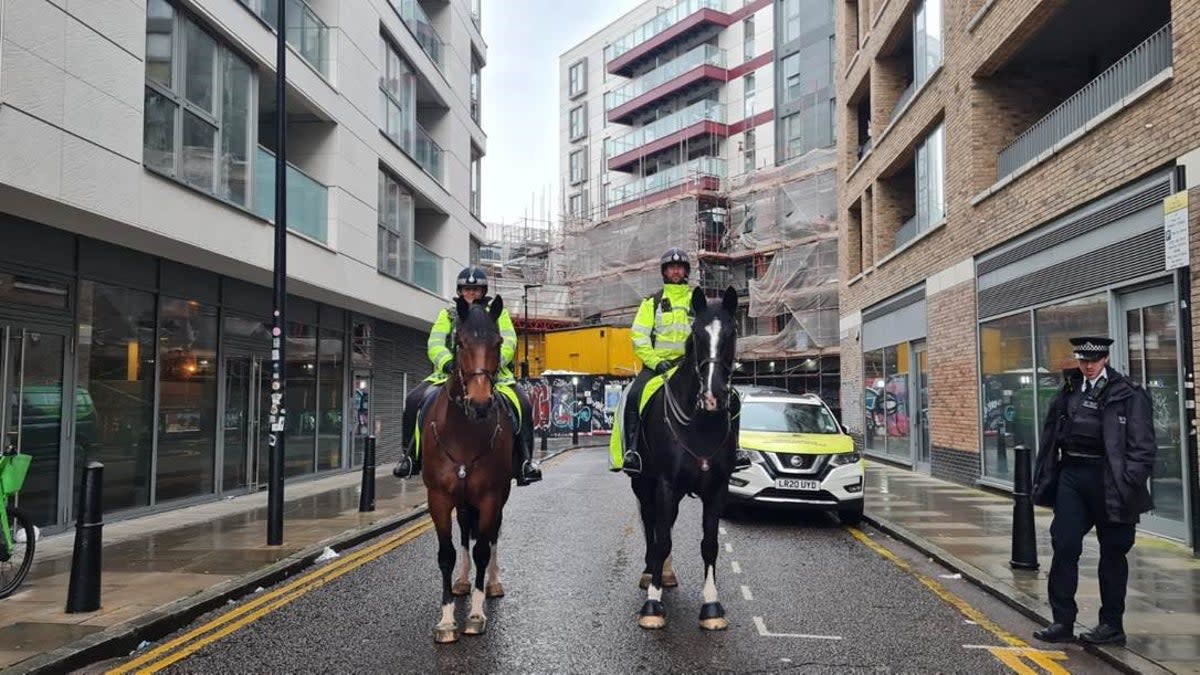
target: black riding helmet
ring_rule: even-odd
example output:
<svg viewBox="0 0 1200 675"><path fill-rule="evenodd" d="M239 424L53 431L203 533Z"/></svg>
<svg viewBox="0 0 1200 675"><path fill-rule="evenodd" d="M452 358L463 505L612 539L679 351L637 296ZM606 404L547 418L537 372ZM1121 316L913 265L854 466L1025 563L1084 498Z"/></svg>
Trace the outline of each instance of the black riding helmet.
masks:
<svg viewBox="0 0 1200 675"><path fill-rule="evenodd" d="M463 287L481 287L485 296L488 294L488 280L486 274L480 267L472 265L462 269L458 275L456 281L456 291L460 296Z"/></svg>
<svg viewBox="0 0 1200 675"><path fill-rule="evenodd" d="M668 264L677 263L681 263L684 267L685 282L690 275L690 263L688 255L682 248L676 247L671 247L663 253L660 259L660 272L663 276L664 282L666 282L665 269Z"/></svg>

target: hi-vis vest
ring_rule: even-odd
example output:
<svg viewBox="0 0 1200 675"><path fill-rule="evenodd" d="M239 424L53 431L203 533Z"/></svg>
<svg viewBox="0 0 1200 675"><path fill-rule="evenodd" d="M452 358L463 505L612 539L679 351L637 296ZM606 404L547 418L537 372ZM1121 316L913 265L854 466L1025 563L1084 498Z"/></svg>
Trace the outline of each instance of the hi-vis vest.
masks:
<svg viewBox="0 0 1200 675"><path fill-rule="evenodd" d="M433 372L428 379L432 381L437 380L444 380L446 376L445 367L453 357L452 351L457 312L454 307L441 310L431 330L427 343L427 355L433 366ZM508 310L504 309L499 317L498 324L502 339L500 361L501 365L497 375L497 382L512 382L514 378L510 367L516 352L517 335Z"/></svg>
<svg viewBox="0 0 1200 675"><path fill-rule="evenodd" d="M631 336L635 354L647 368L653 369L663 360L675 360L683 356L691 328L691 289L685 284L665 284L661 292L643 300L631 327Z"/></svg>

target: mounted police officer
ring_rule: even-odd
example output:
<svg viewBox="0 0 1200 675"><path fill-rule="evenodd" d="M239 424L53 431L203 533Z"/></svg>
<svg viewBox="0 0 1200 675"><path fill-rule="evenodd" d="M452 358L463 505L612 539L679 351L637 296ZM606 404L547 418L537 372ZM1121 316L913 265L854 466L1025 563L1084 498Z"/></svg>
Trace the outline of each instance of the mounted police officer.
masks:
<svg viewBox="0 0 1200 675"><path fill-rule="evenodd" d="M1133 544L1139 515L1154 508L1147 486L1155 460L1156 444L1149 396L1141 387L1107 365L1111 338L1085 336L1070 339L1079 368L1065 371L1065 382L1049 407L1036 463L1033 493L1035 504L1054 508L1051 530L1053 558L1047 584L1054 623L1034 633L1035 638L1048 642L1065 642L1074 640L1073 628L1078 614L1075 595L1078 584L1078 566L1084 536L1095 526L1100 549L1098 572L1101 600L1098 627L1079 636L1081 640L1095 644L1124 643L1123 619L1128 572L1126 556Z"/></svg>
<svg viewBox="0 0 1200 675"><path fill-rule="evenodd" d="M420 469L415 439L415 429L419 410L434 397L446 381L454 365L454 333L457 311L452 307L442 309L433 325L427 343L427 355L433 366L433 373L410 391L406 399L402 422L402 439L406 452L393 471L400 478L413 475ZM521 407L521 420L517 441L514 445L514 473L519 486L542 480L541 470L532 463L533 437L532 407L524 391L516 384L510 367L516 351L517 337L508 309L504 309L499 318L499 328L502 338L500 366L496 380L496 387L508 387L515 392ZM488 281L485 272L477 266L468 266L459 273L456 282L457 294L469 303L482 302L486 307L493 300L488 294Z"/></svg>
<svg viewBox="0 0 1200 675"><path fill-rule="evenodd" d="M624 405L622 428L626 450L619 458L614 455L613 470L622 470L631 475L641 473L642 461L637 445L640 420L639 401L646 383L654 376L667 373L684 354L691 327L691 301L692 291L688 283L690 263L687 253L679 247L671 247L660 256L660 270L663 282L662 290L643 300L632 324L631 337L635 354L643 362L643 367L630 386Z"/></svg>

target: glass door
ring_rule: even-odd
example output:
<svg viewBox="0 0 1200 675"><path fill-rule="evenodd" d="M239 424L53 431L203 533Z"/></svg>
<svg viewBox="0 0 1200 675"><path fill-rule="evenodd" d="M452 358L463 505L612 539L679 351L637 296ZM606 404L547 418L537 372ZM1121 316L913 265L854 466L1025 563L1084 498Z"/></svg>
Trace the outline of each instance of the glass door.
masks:
<svg viewBox="0 0 1200 675"><path fill-rule="evenodd" d="M1123 324L1121 357L1116 366L1144 386L1151 399L1153 420L1158 449L1150 487L1156 509L1143 518L1144 527L1150 531L1185 541L1188 535L1188 485L1182 421L1183 412L1178 322L1178 306L1173 285L1163 286L1121 295L1119 307Z"/></svg>
<svg viewBox="0 0 1200 675"><path fill-rule="evenodd" d="M225 408L223 417L224 453L222 490L227 491L242 489L257 490L266 478L268 455L268 430L266 419L269 408L270 383L266 375L266 356L249 354L232 354L225 358Z"/></svg>
<svg viewBox="0 0 1200 675"><path fill-rule="evenodd" d="M925 342L913 344L913 352L915 364L915 385L912 395L914 399L912 405L916 422L915 427L915 440L916 448L915 463L917 470L927 473L931 472L931 448L929 432L930 428L928 416L929 408L929 377L928 354Z"/></svg>
<svg viewBox="0 0 1200 675"><path fill-rule="evenodd" d="M41 526L57 524L58 520L58 497L62 440L64 365L66 338L64 334L45 332L17 326L0 324L0 405L0 429L4 451L31 455L32 461L24 486L16 501Z"/></svg>

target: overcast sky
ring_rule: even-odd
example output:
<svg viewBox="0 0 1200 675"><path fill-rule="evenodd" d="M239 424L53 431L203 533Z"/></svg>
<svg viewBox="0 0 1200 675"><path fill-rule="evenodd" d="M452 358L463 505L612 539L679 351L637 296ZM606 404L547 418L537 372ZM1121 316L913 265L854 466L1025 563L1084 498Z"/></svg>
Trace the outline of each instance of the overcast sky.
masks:
<svg viewBox="0 0 1200 675"><path fill-rule="evenodd" d="M528 212L538 218L544 207L531 207L531 194L545 194L551 215L557 213L558 133L558 62L561 54L637 5L643 0L482 0L482 31L488 46L488 62L483 71L483 127L489 138L482 169L482 218L487 223L515 222Z"/></svg>

